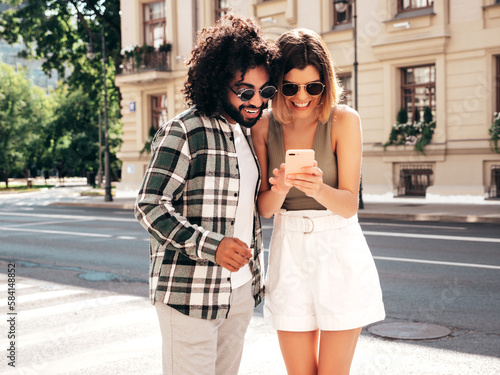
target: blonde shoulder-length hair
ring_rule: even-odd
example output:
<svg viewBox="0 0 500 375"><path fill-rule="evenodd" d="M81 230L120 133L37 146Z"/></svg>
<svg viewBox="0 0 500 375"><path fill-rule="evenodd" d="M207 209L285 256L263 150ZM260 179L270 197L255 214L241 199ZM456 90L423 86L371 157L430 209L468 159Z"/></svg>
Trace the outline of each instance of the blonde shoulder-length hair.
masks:
<svg viewBox="0 0 500 375"><path fill-rule="evenodd" d="M279 47L281 52L282 65L278 78L278 93L272 100L273 115L280 122L284 124L289 124L293 122L293 117L285 103L285 98L281 92L281 88L285 75L294 68L303 69L309 65L314 66L320 74L321 82L326 86L320 102L319 121L323 123L327 122L333 107L337 105L343 90L336 76L334 64L327 47L322 38L316 32L306 29L293 29L282 34L277 41Z"/></svg>

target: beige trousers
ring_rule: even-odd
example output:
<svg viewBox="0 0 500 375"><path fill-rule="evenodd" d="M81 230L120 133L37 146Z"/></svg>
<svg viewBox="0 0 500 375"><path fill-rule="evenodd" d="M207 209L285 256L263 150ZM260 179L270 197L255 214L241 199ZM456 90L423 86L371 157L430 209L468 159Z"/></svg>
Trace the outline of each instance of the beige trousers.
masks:
<svg viewBox="0 0 500 375"><path fill-rule="evenodd" d="M158 302L155 305L160 325L162 337L162 359L163 375L237 375L242 355L244 338L248 325L253 314L254 303L250 282L233 290L230 299L230 310L227 319L208 320L189 317L166 305Z"/></svg>

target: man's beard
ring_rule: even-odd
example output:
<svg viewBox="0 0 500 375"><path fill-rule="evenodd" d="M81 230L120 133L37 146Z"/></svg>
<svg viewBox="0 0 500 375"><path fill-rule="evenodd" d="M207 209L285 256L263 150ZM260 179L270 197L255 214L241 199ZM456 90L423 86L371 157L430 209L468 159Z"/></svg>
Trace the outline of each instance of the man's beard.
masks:
<svg viewBox="0 0 500 375"><path fill-rule="evenodd" d="M247 127L245 128L250 128L255 125L257 121L262 117L263 110L267 108L267 102L263 104L260 108L253 106L246 106L243 104L237 109L233 104L228 101L227 97L223 97L225 98L221 98L221 106L224 112L231 118L242 126ZM242 114L243 108L256 109L260 109L260 113L258 117L246 120Z"/></svg>

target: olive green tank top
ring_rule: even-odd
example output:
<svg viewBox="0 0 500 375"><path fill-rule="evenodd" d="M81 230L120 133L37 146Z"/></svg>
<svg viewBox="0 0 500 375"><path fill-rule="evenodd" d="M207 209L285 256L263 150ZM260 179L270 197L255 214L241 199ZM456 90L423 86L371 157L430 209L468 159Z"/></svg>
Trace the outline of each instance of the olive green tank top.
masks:
<svg viewBox="0 0 500 375"><path fill-rule="evenodd" d="M337 158L332 148L331 141L332 115L329 119L326 124L318 123L313 145L315 152L315 158L318 163L318 167L323 171L323 182L328 185L338 189L337 162ZM272 169L279 168L280 164L285 162L285 154L282 125L275 120L272 112L269 120L268 143L268 177L273 177ZM304 193L292 186L283 203L282 208L289 211L300 210L325 210L326 208L311 197L307 197Z"/></svg>

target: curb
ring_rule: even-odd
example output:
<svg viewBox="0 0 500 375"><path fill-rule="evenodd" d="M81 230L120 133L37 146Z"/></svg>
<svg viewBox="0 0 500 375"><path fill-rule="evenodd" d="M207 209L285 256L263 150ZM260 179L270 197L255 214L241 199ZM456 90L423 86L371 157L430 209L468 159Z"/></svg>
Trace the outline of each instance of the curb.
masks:
<svg viewBox="0 0 500 375"><path fill-rule="evenodd" d="M408 221L442 221L446 222L469 223L481 223L496 224L500 223L500 217L494 217L479 215L458 215L436 214L427 214L423 213L411 214L389 213L384 213L366 212L358 211L358 217L362 219L386 219Z"/></svg>

